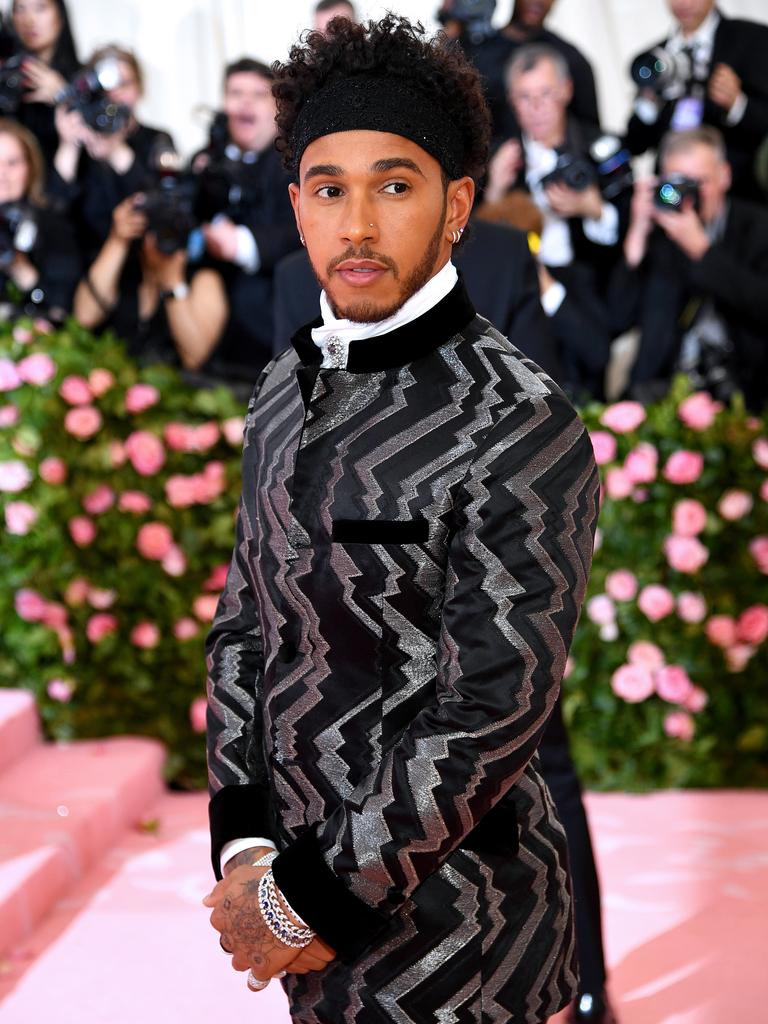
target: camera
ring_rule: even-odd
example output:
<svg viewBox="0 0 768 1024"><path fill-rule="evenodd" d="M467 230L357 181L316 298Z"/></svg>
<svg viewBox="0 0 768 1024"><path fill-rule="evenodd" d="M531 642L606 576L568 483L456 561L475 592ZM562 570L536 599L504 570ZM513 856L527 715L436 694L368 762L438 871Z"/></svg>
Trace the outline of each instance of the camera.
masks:
<svg viewBox="0 0 768 1024"><path fill-rule="evenodd" d="M66 104L70 109L77 110L81 115L86 125L98 133L107 135L116 133L124 129L129 122L132 112L127 106L115 103L109 99L108 91L118 86L121 80L118 58L111 56L107 56L79 74L56 95L56 102Z"/></svg>
<svg viewBox="0 0 768 1024"><path fill-rule="evenodd" d="M699 208L699 184L694 180L682 175L670 175L658 182L654 195L653 201L656 208L668 211L681 212L688 199L692 197L694 210Z"/></svg>
<svg viewBox="0 0 768 1024"><path fill-rule="evenodd" d="M490 36L494 33L492 20L496 5L496 0L454 0L449 4L445 4L437 13L437 19L443 26L452 20L460 23L463 31L473 43L477 43Z"/></svg>
<svg viewBox="0 0 768 1024"><path fill-rule="evenodd" d="M691 77L692 67L690 58L685 53L673 54L660 46L637 56L630 67L630 75L639 88L652 90L658 94L675 92L682 95Z"/></svg>
<svg viewBox="0 0 768 1024"><path fill-rule="evenodd" d="M151 166L152 183L141 199L135 202L134 208L147 216L147 230L154 234L158 250L165 255L170 255L187 247L190 235L199 223L195 213L196 193L196 182L193 176L182 169L179 156L167 142L161 142L152 155L150 162Z"/></svg>
<svg viewBox="0 0 768 1024"><path fill-rule="evenodd" d="M562 184L578 192L584 191L591 186L597 184L598 176L594 164L587 158L568 153L560 154L554 169L542 178L540 183L544 188L556 184Z"/></svg>
<svg viewBox="0 0 768 1024"><path fill-rule="evenodd" d="M36 246L38 235L38 225L35 212L31 206L22 202L8 202L0 205L0 270L6 271L11 265L17 253L29 254Z"/></svg>
<svg viewBox="0 0 768 1024"><path fill-rule="evenodd" d="M623 192L632 188L634 178L629 150L622 146L621 140L617 136L603 135L596 139L590 147L589 155L594 163L600 189L604 198L608 200L614 199Z"/></svg>
<svg viewBox="0 0 768 1024"><path fill-rule="evenodd" d="M229 143L220 157L212 159L198 175L195 209L196 215L202 223L210 222L218 215L223 215L235 222L240 222L250 208L257 204L259 199L251 171L257 159L256 154L241 151L236 145Z"/></svg>

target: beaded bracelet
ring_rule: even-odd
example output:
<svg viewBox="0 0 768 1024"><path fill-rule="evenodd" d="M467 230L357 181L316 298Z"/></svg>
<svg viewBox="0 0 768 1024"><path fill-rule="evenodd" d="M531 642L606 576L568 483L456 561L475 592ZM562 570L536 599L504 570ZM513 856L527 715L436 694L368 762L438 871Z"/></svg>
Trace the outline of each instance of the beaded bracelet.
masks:
<svg viewBox="0 0 768 1024"><path fill-rule="evenodd" d="M314 937L314 932L308 927L299 927L292 922L282 907L271 869L265 872L259 883L258 894L259 909L265 922L274 936L284 945L293 948L303 948L308 945Z"/></svg>

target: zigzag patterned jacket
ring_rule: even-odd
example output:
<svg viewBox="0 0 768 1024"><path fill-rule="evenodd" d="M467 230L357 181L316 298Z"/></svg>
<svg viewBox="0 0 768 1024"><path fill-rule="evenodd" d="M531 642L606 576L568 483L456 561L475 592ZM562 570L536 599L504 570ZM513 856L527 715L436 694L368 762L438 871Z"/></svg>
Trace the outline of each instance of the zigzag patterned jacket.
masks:
<svg viewBox="0 0 768 1024"><path fill-rule="evenodd" d="M324 1024L339 1022L542 1021L567 1003L575 991L572 926L564 837L536 765L535 750L558 691L590 569L599 484L587 432L560 389L474 311L460 280L450 294L420 318L386 335L351 343L346 370L324 369L306 327L260 377L246 420L241 501L231 568L208 642L210 809L214 871L222 845L245 834L271 836L281 852L273 865L275 879L292 906L340 956L326 970L284 979L294 1020Z"/></svg>

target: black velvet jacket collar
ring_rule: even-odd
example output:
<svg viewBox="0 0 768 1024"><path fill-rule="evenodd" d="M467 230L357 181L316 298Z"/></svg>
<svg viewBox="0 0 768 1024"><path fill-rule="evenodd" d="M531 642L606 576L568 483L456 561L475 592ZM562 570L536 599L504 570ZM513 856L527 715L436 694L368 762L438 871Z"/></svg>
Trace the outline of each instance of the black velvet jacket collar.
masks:
<svg viewBox="0 0 768 1024"><path fill-rule="evenodd" d="M468 326L476 314L460 274L458 281L445 297L419 317L396 329L381 335L350 342L346 370L355 373L373 372L399 367L427 355ZM322 317L301 328L292 338L292 344L304 366L319 365L322 360L322 353L312 340L311 333L313 328L322 326Z"/></svg>

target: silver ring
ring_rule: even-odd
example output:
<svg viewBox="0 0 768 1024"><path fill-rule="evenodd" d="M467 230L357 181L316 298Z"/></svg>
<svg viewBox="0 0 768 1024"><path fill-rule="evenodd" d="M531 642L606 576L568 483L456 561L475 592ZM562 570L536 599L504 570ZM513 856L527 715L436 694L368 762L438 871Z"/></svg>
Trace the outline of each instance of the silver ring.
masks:
<svg viewBox="0 0 768 1024"><path fill-rule="evenodd" d="M247 979L247 984L250 989L254 991L260 991L266 988L269 984L269 979L266 981L262 981L254 976L252 970L250 970Z"/></svg>

